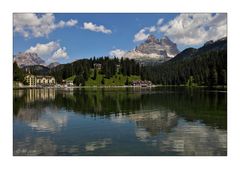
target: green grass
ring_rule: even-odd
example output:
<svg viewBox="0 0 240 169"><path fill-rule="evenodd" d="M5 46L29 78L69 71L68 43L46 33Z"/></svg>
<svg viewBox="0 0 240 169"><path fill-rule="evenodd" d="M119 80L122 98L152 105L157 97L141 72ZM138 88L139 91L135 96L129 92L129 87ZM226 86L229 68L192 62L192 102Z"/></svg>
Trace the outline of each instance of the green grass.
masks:
<svg viewBox="0 0 240 169"><path fill-rule="evenodd" d="M73 81L75 79L76 75L72 75L74 76L69 77L66 79L64 80L69 81Z"/></svg>
<svg viewBox="0 0 240 169"><path fill-rule="evenodd" d="M105 78L105 75L99 73L99 69L97 72L97 76L95 80L92 79L94 74L94 70L92 68L90 75L88 79L85 83L85 86L122 86L125 85L126 79L128 78L129 83L130 83L135 80L140 80L140 76L132 75L130 76L123 76L122 74L118 74L118 73L114 75L114 76L109 79ZM76 76L74 74L73 76L69 77L66 79L65 80L69 81L73 81ZM101 82L104 77L104 80L105 84L103 85Z"/></svg>
<svg viewBox="0 0 240 169"><path fill-rule="evenodd" d="M92 70L89 78L86 82L85 85L87 86L121 86L125 85L125 84L127 77L128 77L129 84L130 83L134 80L140 80L140 76L136 76L134 75L130 76L124 76L121 74L116 74L112 77L110 79L104 78L105 84L103 85L101 82L103 77L105 77L105 75L101 74L100 75L98 70L97 73L96 81L92 79L93 75L93 70Z"/></svg>

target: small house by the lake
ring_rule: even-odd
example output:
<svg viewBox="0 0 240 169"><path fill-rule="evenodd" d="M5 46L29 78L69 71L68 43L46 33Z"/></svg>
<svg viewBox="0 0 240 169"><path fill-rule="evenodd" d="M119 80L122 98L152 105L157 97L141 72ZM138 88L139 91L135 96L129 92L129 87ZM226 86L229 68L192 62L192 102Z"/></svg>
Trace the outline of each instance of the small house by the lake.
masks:
<svg viewBox="0 0 240 169"><path fill-rule="evenodd" d="M152 82L151 81L143 80L145 81L141 80L134 80L136 81L132 81L131 85L134 86L136 86L147 87L152 85Z"/></svg>

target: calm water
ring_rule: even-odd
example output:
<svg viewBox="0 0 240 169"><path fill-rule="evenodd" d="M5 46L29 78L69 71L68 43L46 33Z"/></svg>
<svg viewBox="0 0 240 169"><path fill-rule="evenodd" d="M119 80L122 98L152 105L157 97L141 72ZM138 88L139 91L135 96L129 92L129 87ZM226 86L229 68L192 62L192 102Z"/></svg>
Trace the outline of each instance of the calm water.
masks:
<svg viewBox="0 0 240 169"><path fill-rule="evenodd" d="M13 125L14 132L13 155L227 155L227 93L223 91L211 91L204 89L168 88L153 88L151 89L83 89L70 90L38 89L14 90Z"/></svg>

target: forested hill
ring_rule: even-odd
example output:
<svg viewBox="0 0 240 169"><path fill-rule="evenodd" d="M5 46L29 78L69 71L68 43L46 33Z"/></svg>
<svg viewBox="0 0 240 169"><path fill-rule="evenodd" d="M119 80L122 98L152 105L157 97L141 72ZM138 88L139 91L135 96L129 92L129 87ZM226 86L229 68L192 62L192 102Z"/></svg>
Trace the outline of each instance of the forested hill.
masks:
<svg viewBox="0 0 240 169"><path fill-rule="evenodd" d="M104 81L104 79L110 79L117 74L120 74L124 76L129 76L134 75L139 76L140 74L141 68L139 63L132 59L122 59L105 57L97 58L93 57L95 58L77 60L77 61L67 64L61 64L50 70L49 74L54 76L56 78L57 82L61 82L64 79L68 78L72 76L75 76L74 82L79 83L84 84L91 78L92 80L96 80L97 78L96 76L99 74L103 75L103 77L102 81Z"/></svg>
<svg viewBox="0 0 240 169"><path fill-rule="evenodd" d="M197 49L191 48L186 49L178 54L172 59L161 64L144 66L134 59L122 58L121 59L115 58L105 57L85 59L78 60L74 62L66 64L61 64L50 68L40 65L26 66L21 69L20 70L15 62L14 67L14 81L23 81L24 74L30 71L32 74L41 75L51 75L55 77L58 83L60 83L66 79L73 78L75 84L84 84L89 85L90 80L94 85L97 81L103 85L105 80L109 84L111 80L112 85L116 85L120 80L122 84L128 84L128 80L133 77L139 79L152 81L154 84L169 85L187 85L191 86L195 85L206 86L227 85L227 38L223 38L216 41L208 41L201 47Z"/></svg>
<svg viewBox="0 0 240 169"><path fill-rule="evenodd" d="M160 65L152 66L145 66L141 73L142 79L152 80L151 81L156 84L169 85L178 85L185 84L192 85L192 84L209 86L220 85L226 85L227 81L227 38L223 38L214 42L210 41L204 44L204 46L198 49L189 48L181 52L172 59Z"/></svg>

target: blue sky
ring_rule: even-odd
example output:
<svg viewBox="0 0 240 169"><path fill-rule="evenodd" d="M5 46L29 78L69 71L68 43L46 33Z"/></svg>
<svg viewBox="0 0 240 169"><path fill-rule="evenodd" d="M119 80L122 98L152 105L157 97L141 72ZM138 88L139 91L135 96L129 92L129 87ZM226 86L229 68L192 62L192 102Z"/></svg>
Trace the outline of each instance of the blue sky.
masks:
<svg viewBox="0 0 240 169"><path fill-rule="evenodd" d="M220 37L226 36L226 14L152 14L149 13L145 14L102 14L85 13L77 14L73 13L65 14L47 14L15 13L13 16L14 53L29 51L38 53L40 57L49 62L57 61L63 63L70 62L77 59L93 57L94 56L98 57L110 55L111 52L116 50L124 52L131 50L144 41L149 34L154 34L157 38L161 38L164 35L166 35L177 44L178 48L182 50L190 46L197 47L201 46L204 42L211 39L215 40Z"/></svg>

